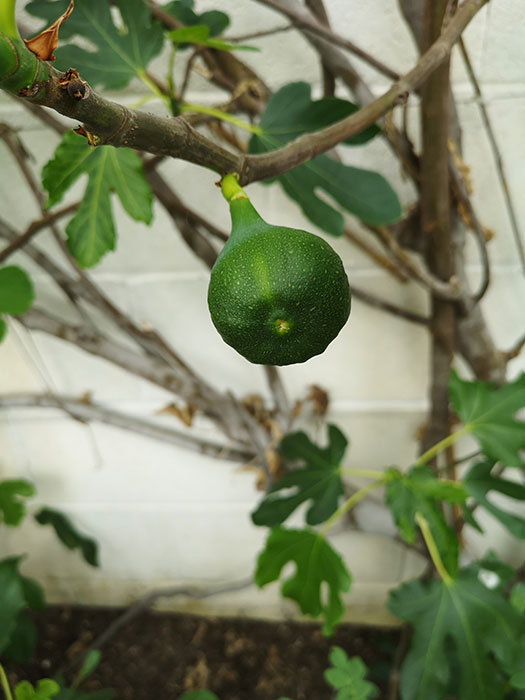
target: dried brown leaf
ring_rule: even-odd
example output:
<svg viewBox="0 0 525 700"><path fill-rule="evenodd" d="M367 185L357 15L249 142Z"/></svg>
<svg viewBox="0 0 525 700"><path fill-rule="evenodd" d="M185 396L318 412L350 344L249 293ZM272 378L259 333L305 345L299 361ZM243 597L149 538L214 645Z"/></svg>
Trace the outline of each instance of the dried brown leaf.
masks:
<svg viewBox="0 0 525 700"><path fill-rule="evenodd" d="M64 13L51 25L36 36L31 39L24 41L28 49L36 55L40 60L47 61L54 61L56 57L52 54L58 45L58 33L61 25L70 15L74 8L74 0L72 0Z"/></svg>
<svg viewBox="0 0 525 700"><path fill-rule="evenodd" d="M173 403L171 403L156 411L156 415L169 415L174 416L179 419L182 423L188 427L191 427L193 420L193 416L195 415L197 408L193 405L188 403L184 407L180 408Z"/></svg>

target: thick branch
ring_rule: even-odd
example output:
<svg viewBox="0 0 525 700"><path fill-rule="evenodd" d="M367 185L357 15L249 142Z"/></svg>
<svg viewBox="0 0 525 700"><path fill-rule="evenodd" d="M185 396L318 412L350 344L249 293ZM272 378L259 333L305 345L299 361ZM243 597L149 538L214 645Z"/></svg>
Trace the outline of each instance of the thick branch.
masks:
<svg viewBox="0 0 525 700"><path fill-rule="evenodd" d="M426 238L426 261L432 273L444 281L450 279L454 272L451 230L448 141L449 137L449 115L450 105L449 62L445 61L431 76L422 88L422 129L423 151L421 159L421 221L423 234ZM432 317L430 327L432 342L431 365L431 405L430 414L423 442L423 451L445 437L449 433L448 383L454 348L454 306L447 301L432 296ZM440 33L448 0L425 0L423 7L422 49L431 44Z"/></svg>
<svg viewBox="0 0 525 700"><path fill-rule="evenodd" d="M347 118L319 131L303 136L281 148L267 154L245 156L232 154L198 133L182 118L164 118L133 110L105 99L89 88L84 99L74 98L58 85L59 74L50 67L51 79L38 84L25 93L31 101L49 107L83 123L86 129L100 138L101 143L130 147L137 150L180 158L212 169L220 173L239 172L242 184L268 178L287 171L328 150L371 124L397 104L406 100L408 94L420 86L448 57L451 50L461 33L487 0L468 0L461 7L441 35L410 71L380 97Z"/></svg>
<svg viewBox="0 0 525 700"><path fill-rule="evenodd" d="M81 421L95 421L114 426L158 440L195 451L201 454L227 460L245 462L253 459L254 453L249 451L227 446L199 437L193 432L183 432L117 411L89 401L72 397L46 394L18 394L0 396L0 409L8 409L28 407L34 407L57 408L65 411L72 417Z"/></svg>

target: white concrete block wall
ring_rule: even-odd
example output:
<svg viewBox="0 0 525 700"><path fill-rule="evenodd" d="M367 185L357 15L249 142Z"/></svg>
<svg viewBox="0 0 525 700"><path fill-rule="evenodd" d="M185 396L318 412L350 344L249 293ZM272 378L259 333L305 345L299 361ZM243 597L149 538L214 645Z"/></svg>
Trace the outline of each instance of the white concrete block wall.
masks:
<svg viewBox="0 0 525 700"><path fill-rule="evenodd" d="M44 581L50 600L108 604L125 603L154 587L189 582L205 586L249 577L266 532L251 525L249 514L261 495L255 488L253 475L234 464L205 457L107 426L79 424L56 410L28 409L0 412L0 478L19 476L33 480L39 492L32 508L44 504L61 509L100 543L102 569L94 572L58 544L50 531L28 523L19 531L0 530L0 555L29 551L24 571ZM320 384L332 398L329 420L341 426L352 442L345 459L348 466L376 469L392 464L409 465L416 453L416 431L426 416L429 345L425 330L354 301L350 321L324 355L281 371L291 399L302 398L309 384ZM238 396L254 392L269 395L261 368L249 364L223 343L211 324L206 307L207 270L190 252L159 205L152 228L131 221L113 201L118 223L118 248L90 273L121 308L138 322L147 321L164 334L182 356L215 385ZM29 333L11 322L9 336L0 347L0 393L49 390L77 396L88 390L102 404L170 425L174 419L153 414L173 398L168 393L56 339ZM465 36L497 133L520 223L525 229L525 139L522 126L525 110L525 55L521 33L525 12L521 0L493 0L470 25ZM502 347L509 347L524 330L525 285L487 138L459 56L453 55L453 74L463 132L465 161L471 168L475 199L482 221L497 233L489 245L494 263L492 285L484 303L488 321ZM422 570L419 558L391 538L393 524L377 493L357 508L356 519L363 532L339 529L333 542L345 555L356 581L348 600L351 620L391 620L381 608L388 588ZM338 30L400 71L409 69L416 57L414 47L393 0L325 0L331 17L336 18ZM254 41L263 52L242 57L259 69L273 90L292 80L308 79L319 85L318 59L301 37L289 32L283 45L282 35ZM423 313L429 309L425 293L414 284L400 285L346 241L329 239L343 259L351 280L362 288ZM162 171L189 203L226 229L229 223L227 210L215 185L216 175L181 161L163 163ZM295 607L280 600L276 585L262 592L252 589L199 602L175 599L168 604L181 609L270 616L296 615ZM0 143L0 212L20 230L38 214L5 147ZM0 120L14 124L34 158L31 166L37 174L53 152L58 139L11 100L0 95ZM414 195L385 144L378 140L366 147L340 150L346 162L378 170L390 180L407 207ZM249 190L255 204L268 221L316 230L276 186L254 185ZM279 16L251 0L232 0L226 8L232 18L232 35L285 23ZM21 253L12 259L30 271L37 286L37 303L74 321L74 314L49 280ZM487 520L489 535L467 539L467 556L482 554L486 543L496 544L503 558L523 558L524 548ZM192 83L192 99L211 103L222 98L197 78ZM385 80L360 63L376 92L386 87ZM470 272L474 281L480 273L476 247L469 246ZM195 0L199 11L221 7L217 0ZM217 432L204 420L198 418L194 429L215 436ZM417 106L409 105L409 119L417 142ZM135 84L121 99L132 105L141 86ZM41 234L37 243L51 252L54 244L49 234ZM523 356L510 364L511 377L525 368ZM71 201L83 190L80 183L66 198Z"/></svg>

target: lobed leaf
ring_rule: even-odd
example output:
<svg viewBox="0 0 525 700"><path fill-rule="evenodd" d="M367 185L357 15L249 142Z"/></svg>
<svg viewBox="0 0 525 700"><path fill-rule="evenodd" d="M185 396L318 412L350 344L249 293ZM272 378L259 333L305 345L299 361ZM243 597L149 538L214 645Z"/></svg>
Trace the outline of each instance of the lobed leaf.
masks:
<svg viewBox="0 0 525 700"><path fill-rule="evenodd" d="M341 557L332 548L322 535L311 530L292 530L276 527L271 530L263 550L259 555L255 575L255 582L261 588L271 582L278 580L285 565L290 562L294 562L296 566L295 573L284 580L281 586L282 596L295 600L299 605L302 613L315 618L322 615L324 620L323 630L324 634L331 634L334 627L341 618L344 610L340 594L349 590L351 583L351 577L345 566ZM323 599L321 592L324 582L327 587L327 596Z"/></svg>
<svg viewBox="0 0 525 700"><path fill-rule="evenodd" d="M114 0L124 26L115 26L107 0L76 0L74 12L62 26L60 32L61 40L77 36L89 41L95 45L97 51L91 51L73 44L59 47L55 52L57 68L65 71L73 65L80 72L83 78L93 85L101 85L108 89L118 90L126 87L132 78L143 73L151 60L161 52L164 40L163 30L160 24L152 20L144 0ZM69 0L58 0L54 2L35 0L26 6L27 11L49 23L56 19L67 7Z"/></svg>
<svg viewBox="0 0 525 700"><path fill-rule="evenodd" d="M447 570L452 576L457 572L459 550L456 536L446 522L440 509L440 501L444 500L450 503L462 503L467 499L467 493L461 485L447 480L437 480L429 466L414 466L405 475L395 469L388 470L389 478L385 491L385 502L391 511L402 538L410 544L414 543L417 531L416 513L420 513L428 523L439 552Z"/></svg>
<svg viewBox="0 0 525 700"><path fill-rule="evenodd" d="M210 36L216 36L223 33L230 23L229 17L226 13L215 10L211 10L198 14L193 9L194 5L193 1L187 0L173 0L162 6L163 11L171 15L180 22L186 26L197 25L206 25L209 29Z"/></svg>
<svg viewBox="0 0 525 700"><path fill-rule="evenodd" d="M152 217L152 193L144 175L141 161L137 154L128 149L116 149L110 146L90 147L85 139L70 131L63 138L56 150L53 159L46 164L42 172L42 183L48 194L47 207L51 206L61 200L65 193L82 174L88 174L88 183L80 206L66 227L69 249L80 267L89 267L95 265L105 253L115 248L115 228L109 193L115 191L130 218L150 224Z"/></svg>
<svg viewBox="0 0 525 700"><path fill-rule="evenodd" d="M42 508L35 516L36 521L42 525L51 525L60 541L69 549L80 549L84 560L93 567L98 567L98 546L95 540L89 537L82 535L72 524L68 517L62 513L49 508Z"/></svg>
<svg viewBox="0 0 525 700"><path fill-rule="evenodd" d="M519 650L517 641L521 623L509 602L497 590L490 590L483 585L474 571L466 569L459 572L451 584L447 585L440 580L424 581L417 580L406 583L391 592L387 606L394 615L412 624L413 628L412 646L403 664L401 675L401 692L403 700L442 700L450 691L462 700L498 700L504 696L505 678L498 670L492 659L502 662L515 657Z"/></svg>
<svg viewBox="0 0 525 700"><path fill-rule="evenodd" d="M335 425L328 425L329 442L327 447L321 448L314 444L306 434L302 431L286 435L280 443L279 450L286 459L291 461L300 460L304 463L303 468L291 471L274 484L252 515L253 524L272 527L283 523L292 512L302 503L312 501L306 513L306 522L310 525L316 525L328 519L337 508L339 499L344 494L340 471L340 466L347 444L346 438ZM292 494L282 492L293 488Z"/></svg>
<svg viewBox="0 0 525 700"><path fill-rule="evenodd" d="M397 220L401 215L401 207L396 194L384 178L378 173L345 165L325 155L321 155L269 181L277 180L291 199L297 202L306 216L323 231L336 236L342 235L344 226L343 216L337 208L327 202L317 194L321 188L334 202L363 221L372 225L383 225ZM254 134L249 143L249 152L254 153L265 153L280 147L299 136L326 126L356 111L357 106L338 98L328 98L313 102L310 95L310 85L303 81L284 86L270 98L260 122L260 133ZM352 144L365 142L380 132L376 127L371 127L345 143Z"/></svg>
<svg viewBox="0 0 525 700"><path fill-rule="evenodd" d="M34 486L30 483L24 480L5 480L0 482L0 519L8 526L18 526L24 517L26 513L25 505L22 499L34 496L35 492Z"/></svg>
<svg viewBox="0 0 525 700"><path fill-rule="evenodd" d="M50 679L43 679L38 681L36 689L28 681L24 681L16 685L14 690L15 700L49 700L56 697L60 689L58 684L54 681Z"/></svg>
<svg viewBox="0 0 525 700"><path fill-rule="evenodd" d="M0 269L0 313L4 313L14 315L25 313L30 307L34 299L34 291L33 286L29 277L22 269L17 266L5 266Z"/></svg>
<svg viewBox="0 0 525 700"><path fill-rule="evenodd" d="M473 497L477 503L492 515L517 538L525 540L525 517L510 513L488 500L487 495L490 491L496 492L518 501L525 501L525 485L491 474L495 465L492 460L484 460L473 465L462 481L469 495Z"/></svg>
<svg viewBox="0 0 525 700"><path fill-rule="evenodd" d="M345 651L339 647L336 646L331 648L330 657L330 661L332 668L327 669L324 673L324 677L328 684L338 691L335 700L367 700L378 696L378 690L376 686L365 680L367 668L361 659L357 656L349 659Z"/></svg>
<svg viewBox="0 0 525 700"><path fill-rule="evenodd" d="M26 660L32 653L36 639L33 625L25 616L24 610L28 607L41 610L45 606L43 592L40 586L37 582L22 575L19 571L19 567L22 557L8 557L0 561L0 653L4 654L15 660Z"/></svg>
<svg viewBox="0 0 525 700"><path fill-rule="evenodd" d="M525 449L525 421L515 419L516 413L525 407L525 372L514 381L497 388L487 383L479 381L468 382L460 379L456 372L452 370L449 382L450 401L455 411L462 420L465 430L473 434L479 443L485 456L508 466L522 467L524 462L518 452Z"/></svg>

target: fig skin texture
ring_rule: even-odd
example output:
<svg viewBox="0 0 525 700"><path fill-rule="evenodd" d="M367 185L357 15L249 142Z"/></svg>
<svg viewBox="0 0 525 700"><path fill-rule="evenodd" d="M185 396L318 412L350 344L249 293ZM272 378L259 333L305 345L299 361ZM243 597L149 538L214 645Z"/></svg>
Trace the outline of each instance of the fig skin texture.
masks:
<svg viewBox="0 0 525 700"><path fill-rule="evenodd" d="M326 241L315 235L302 230L268 224L263 221L235 180L224 181L235 176L229 175L223 179L223 193L229 201L232 218L232 234L212 269L208 293L208 303L213 323L225 342L252 363L270 365L286 365L303 362L323 352L348 320L351 304L349 283L340 258Z"/></svg>

